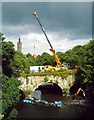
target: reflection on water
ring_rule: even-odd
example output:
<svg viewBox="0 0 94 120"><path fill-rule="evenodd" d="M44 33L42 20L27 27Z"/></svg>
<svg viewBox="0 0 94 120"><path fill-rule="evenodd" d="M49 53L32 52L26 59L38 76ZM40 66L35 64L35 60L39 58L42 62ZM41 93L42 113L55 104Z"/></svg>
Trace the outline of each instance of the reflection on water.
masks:
<svg viewBox="0 0 94 120"><path fill-rule="evenodd" d="M22 102L18 104L17 108L18 112L18 116L16 117L21 118L89 118L93 117L94 111L94 109L92 105L91 105L87 102L84 103L86 104L80 104L80 101L78 100L74 100L64 99L62 96L53 94L45 94L41 96L43 100L45 100L49 102L52 102L56 100L59 101L59 100L65 103L67 103L62 107L60 108L52 106L47 106L37 105L33 105L29 103L22 103Z"/></svg>

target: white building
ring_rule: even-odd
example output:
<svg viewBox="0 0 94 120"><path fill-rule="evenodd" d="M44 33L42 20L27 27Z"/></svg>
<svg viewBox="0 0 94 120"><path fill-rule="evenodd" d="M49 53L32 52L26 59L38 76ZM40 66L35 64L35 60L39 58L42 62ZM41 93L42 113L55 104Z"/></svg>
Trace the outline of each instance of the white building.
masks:
<svg viewBox="0 0 94 120"><path fill-rule="evenodd" d="M44 66L30 66L30 72L36 72L40 71L44 72Z"/></svg>

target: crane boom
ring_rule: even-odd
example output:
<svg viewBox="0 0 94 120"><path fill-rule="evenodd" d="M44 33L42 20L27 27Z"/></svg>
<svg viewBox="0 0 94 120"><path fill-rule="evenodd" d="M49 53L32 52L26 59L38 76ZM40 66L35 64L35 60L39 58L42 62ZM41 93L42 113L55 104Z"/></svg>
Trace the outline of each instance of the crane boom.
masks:
<svg viewBox="0 0 94 120"><path fill-rule="evenodd" d="M39 24L40 25L43 32L51 48L52 50L53 48L49 40L43 27L39 20L39 19L36 12L33 13L33 14L36 18Z"/></svg>
<svg viewBox="0 0 94 120"><path fill-rule="evenodd" d="M56 54L54 49L53 48L49 40L43 27L39 20L38 16L36 12L33 12L33 14L36 18L44 34L51 48L50 50L52 53L54 57L57 64L57 68L58 67L61 65L61 61L60 63L59 59Z"/></svg>

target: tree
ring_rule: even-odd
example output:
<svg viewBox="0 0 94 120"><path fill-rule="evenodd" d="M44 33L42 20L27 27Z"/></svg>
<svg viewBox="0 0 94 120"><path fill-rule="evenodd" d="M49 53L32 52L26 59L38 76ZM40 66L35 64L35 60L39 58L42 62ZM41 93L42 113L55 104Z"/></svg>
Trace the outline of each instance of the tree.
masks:
<svg viewBox="0 0 94 120"><path fill-rule="evenodd" d="M94 40L91 40L90 42L82 46L80 45L76 46L70 50L69 50L65 53L66 55L66 61L72 63L72 64L80 66L76 75L76 81L81 83L85 85L85 90L94 96Z"/></svg>
<svg viewBox="0 0 94 120"><path fill-rule="evenodd" d="M13 77L14 76L13 74L13 70L11 64L14 58L15 52L14 46L12 42L8 41L9 42L4 41L5 37L4 39L3 34L0 33L0 38L2 46L2 114L4 114L4 118L6 118L6 117L9 113L10 108L13 107L16 102L19 101L20 96L19 92L20 92L19 88L18 88L20 83L17 78L17 76ZM0 78L0 82L1 84L1 80Z"/></svg>
<svg viewBox="0 0 94 120"><path fill-rule="evenodd" d="M65 63L68 63L70 66L70 68L74 68L75 65L77 65L77 55L75 55L73 50L67 50L69 51L65 52Z"/></svg>
<svg viewBox="0 0 94 120"><path fill-rule="evenodd" d="M65 62L65 53L62 52L58 52L56 53L61 63Z"/></svg>
<svg viewBox="0 0 94 120"><path fill-rule="evenodd" d="M28 60L30 66L34 66L35 64L35 59L29 52L26 56ZM37 59L37 58L36 57L36 59Z"/></svg>
<svg viewBox="0 0 94 120"><path fill-rule="evenodd" d="M13 75L18 76L19 76L21 75L19 74L24 72L25 73L29 73L30 69L29 71L30 67L30 65L27 57L24 56L23 53L19 52L15 52L14 58L11 63L11 67L13 72Z"/></svg>
<svg viewBox="0 0 94 120"><path fill-rule="evenodd" d="M11 62L13 59L15 52L14 46L12 42L8 41L9 42L2 41L2 70L4 74L10 77L12 76L12 70L10 66Z"/></svg>
<svg viewBox="0 0 94 120"><path fill-rule="evenodd" d="M20 98L18 86L20 85L20 83L17 78L12 77L10 78L7 76L3 74L2 77L2 112L5 116L6 118L7 113L8 113L10 108L14 106L12 105L15 105L16 102L19 101L19 96Z"/></svg>
<svg viewBox="0 0 94 120"><path fill-rule="evenodd" d="M94 95L94 40L91 40L88 44L84 45L85 51L85 55L83 60L83 64L82 67L84 71L84 75L85 79L83 81L86 85L86 89L92 93L93 93L93 97Z"/></svg>
<svg viewBox="0 0 94 120"><path fill-rule="evenodd" d="M41 60L41 55L38 55L36 59L35 60L35 65L37 66L42 65Z"/></svg>
<svg viewBox="0 0 94 120"><path fill-rule="evenodd" d="M42 64L43 65L51 65L51 55L45 52L41 55L42 60L41 58L42 62L41 60Z"/></svg>

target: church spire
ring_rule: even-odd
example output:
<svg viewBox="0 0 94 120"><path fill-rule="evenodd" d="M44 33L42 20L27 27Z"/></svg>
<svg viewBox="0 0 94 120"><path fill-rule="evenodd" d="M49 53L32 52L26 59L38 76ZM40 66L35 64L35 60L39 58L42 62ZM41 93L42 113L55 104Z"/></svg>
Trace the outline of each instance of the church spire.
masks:
<svg viewBox="0 0 94 120"><path fill-rule="evenodd" d="M19 43L21 43L21 40L19 36Z"/></svg>
<svg viewBox="0 0 94 120"><path fill-rule="evenodd" d="M19 39L17 43L17 51L22 52L22 43L20 37L19 38Z"/></svg>

